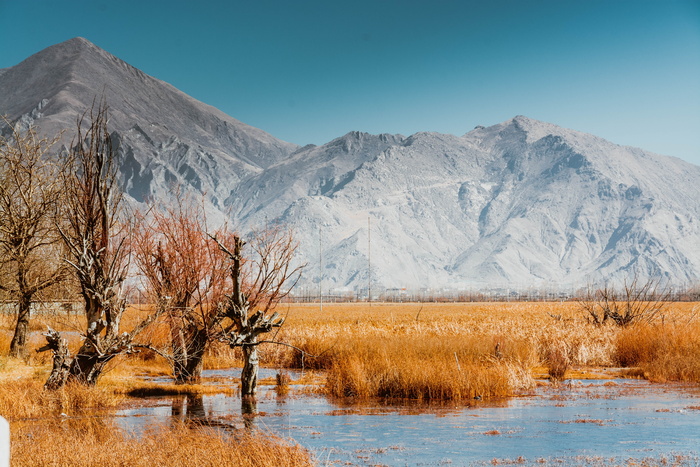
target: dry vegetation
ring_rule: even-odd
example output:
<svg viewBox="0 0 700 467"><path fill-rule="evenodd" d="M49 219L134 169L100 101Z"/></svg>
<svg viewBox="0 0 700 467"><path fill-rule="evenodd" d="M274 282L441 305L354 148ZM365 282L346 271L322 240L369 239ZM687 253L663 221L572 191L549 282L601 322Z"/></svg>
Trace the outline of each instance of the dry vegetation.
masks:
<svg viewBox="0 0 700 467"><path fill-rule="evenodd" d="M125 402L115 381L108 378L99 386L91 387L76 383L70 383L54 392L43 389L43 381L34 374L21 371L27 366L15 359L4 357L0 360L0 414L11 422L12 466L32 466L49 465L72 466L94 465L111 466L140 466L163 465L177 466L208 465L271 466L312 466L310 455L302 448L270 435L265 436L245 434L235 436L203 427L193 428L181 422L174 422L169 426L155 426L142 436L135 437L113 425L110 418L99 417L101 413L119 406Z"/></svg>
<svg viewBox="0 0 700 467"><path fill-rule="evenodd" d="M621 366L639 369L639 375L652 381L663 382L669 381L700 382L700 321L678 321L670 323L643 324L620 331L615 340L615 362Z"/></svg>
<svg viewBox="0 0 700 467"><path fill-rule="evenodd" d="M305 353L284 345L264 344L261 348L261 363L265 366L323 371L326 376L318 390L332 396L362 398L372 397L462 401L508 395L533 386L537 377L558 380L577 377L598 367L628 367L631 374L655 381L700 381L700 307L693 303L670 303L653 323L637 323L627 327L591 324L575 302L554 303L368 304L324 304L322 313L317 305L281 305L277 311L286 316L286 324L271 339L303 349ZM160 356L148 351L114 360L98 386L90 388L72 384L54 393L41 389L50 368L50 355L33 353L24 361L7 356L13 321L11 316L0 315L0 412L13 426L13 452L23 452L22 465L78 465L88 458L102 465L188 465L193 457L201 460L200 464L261 465L307 465L312 461L305 451L272 437L231 439L206 430L193 430L177 425L160 428L136 440L102 421L82 416L86 411L109 410L135 395L236 391L236 388L201 385L167 385L143 382L134 375L169 375L170 367ZM222 368L242 365L240 349L232 350L224 345L213 345L205 357L204 368ZM30 329L43 332L47 324L59 330L79 330L85 317L38 315L32 319ZM168 328L156 325L144 337L156 343L169 339ZM125 328L138 322L142 312L132 308L124 316ZM35 332L29 343L34 350L42 344L41 335ZM100 446L106 443L114 447L110 456L101 457ZM77 336L70 345L80 345ZM59 458L67 452L75 457Z"/></svg>
<svg viewBox="0 0 700 467"><path fill-rule="evenodd" d="M280 362L290 366L324 369L328 371L327 392L334 396L381 397L405 397L417 399L446 399L463 400L507 395L534 386L533 368L540 373L552 364L551 356L558 353L568 365L611 365L614 330L587 325L581 318L576 306L570 303L469 303L465 304L375 304L371 307L361 304L325 306L323 315L312 307L295 306L289 310L288 324L277 337L319 357L305 356L302 362L301 354L283 350L284 356L292 360Z"/></svg>
<svg viewBox="0 0 700 467"><path fill-rule="evenodd" d="M156 465L179 466L204 466L223 465L248 466L308 466L312 464L307 452L303 449L271 436L261 438L248 435L234 438L215 431L202 428L194 430L180 422L170 427L159 426L137 439L99 418L77 420L52 420L42 424L33 423L29 425L14 424L12 434L12 452L13 466L38 466L42 465L73 466L99 465L104 466L151 466Z"/></svg>
<svg viewBox="0 0 700 467"><path fill-rule="evenodd" d="M649 378L658 381L675 380L700 382L700 307L695 303L671 303L653 323L640 323L624 328L611 325L595 325L588 322L585 312L575 302L510 302L494 303L367 304L363 303L324 304L322 313L317 305L295 304L278 306L278 312L286 317L286 325L269 338L302 349L304 353L285 345L262 344L260 361L264 366L323 370L328 374L326 389L330 395L364 397L405 397L419 399L460 399L506 395L535 384L533 377L546 376L559 380L566 378L573 367L636 367ZM168 375L171 368L162 358L145 349L139 354L118 358L107 371L104 384L115 387L122 386L122 394L138 389L141 384L133 375ZM85 317L38 314L32 318L30 346L37 349L43 343L41 333L48 325L55 329L73 331L80 330ZM204 368L224 368L242 365L240 350L222 344L211 347L204 359ZM0 356L0 375L5 365L35 375L48 374L50 353L32 353L24 365L18 360ZM170 336L166 324L156 323L141 337L154 345L165 345ZM0 355L7 355L13 320L12 315L0 314ZM127 329L140 321L146 309L130 308L124 316L122 326ZM196 387L182 388L187 392L196 392ZM80 345L76 335L70 345Z"/></svg>
<svg viewBox="0 0 700 467"><path fill-rule="evenodd" d="M570 378L572 368L613 367L635 367L652 380L676 380L700 382L700 319L698 305L693 303L670 303L655 322L635 324L624 329L613 325L593 325L576 302L522 303L401 304L325 304L321 314L318 305L287 305L287 324L275 338L307 351L305 355L285 347L266 346L264 355L266 364L300 368L322 369L328 372L326 392L335 396L376 397L405 397L417 399L466 399L506 395L534 385L533 376L549 376L553 381Z"/></svg>

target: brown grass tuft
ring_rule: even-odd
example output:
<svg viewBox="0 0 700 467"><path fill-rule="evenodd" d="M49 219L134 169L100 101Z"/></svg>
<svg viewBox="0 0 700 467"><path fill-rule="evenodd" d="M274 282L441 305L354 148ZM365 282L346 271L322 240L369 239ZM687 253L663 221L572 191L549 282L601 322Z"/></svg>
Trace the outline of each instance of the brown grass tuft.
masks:
<svg viewBox="0 0 700 467"><path fill-rule="evenodd" d="M43 381L35 379L23 378L4 382L0 387L0 414L10 421L14 420L59 415L59 414L72 415L80 414L87 410L113 408L123 401L123 397L106 388L100 387L89 387L75 383L69 384L57 391L48 391L43 388Z"/></svg>
<svg viewBox="0 0 700 467"><path fill-rule="evenodd" d="M564 380L566 373L570 366L571 359L569 355L569 351L565 342L559 341L555 341L553 342L549 342L545 345L543 350L545 363L547 364L549 377L552 381L557 382Z"/></svg>
<svg viewBox="0 0 700 467"><path fill-rule="evenodd" d="M521 388L531 386L534 381L522 377L522 372L517 371L519 364L507 360L497 361L491 356L491 340L484 342L479 339L432 337L390 337L366 339L358 346L349 341L337 346L328 374L326 388L329 394L338 397L354 397L363 398L374 397L425 400L466 400L508 395Z"/></svg>
<svg viewBox="0 0 700 467"><path fill-rule="evenodd" d="M700 322L645 324L641 323L624 330L619 333L616 340L615 359L619 365L627 367L637 367L640 373L649 379L662 382L671 380L675 381L700 382Z"/></svg>
<svg viewBox="0 0 700 467"><path fill-rule="evenodd" d="M236 437L212 430L202 428L192 429L181 423L176 423L172 426L157 426L144 436L136 438L128 435L110 423L98 418L76 420L58 420L40 424L25 425L15 424L12 431L12 456L13 466L59 465L68 466L98 465L103 466L143 466L164 465L173 466L218 465L255 466L259 467L270 466L292 467L313 465L309 453L302 448L270 435L258 436L245 435Z"/></svg>

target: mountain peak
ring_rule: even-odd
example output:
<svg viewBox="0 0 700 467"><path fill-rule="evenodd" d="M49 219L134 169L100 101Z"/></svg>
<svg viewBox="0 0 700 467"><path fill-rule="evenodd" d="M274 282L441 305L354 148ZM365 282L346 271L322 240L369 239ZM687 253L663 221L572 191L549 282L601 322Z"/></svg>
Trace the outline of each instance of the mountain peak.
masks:
<svg viewBox="0 0 700 467"><path fill-rule="evenodd" d="M277 139L261 130L245 124L189 96L170 85L141 71L82 37L76 37L42 50L0 74L0 115L7 115L10 120L39 127L44 135L53 135L65 130L65 138L69 141L77 118L98 100L104 99L109 108L110 131L115 132L125 153L129 153L125 176L131 186L128 191L137 199L142 199L175 180L182 180L201 192L207 184L214 187L207 190L212 198L224 199L229 192L224 183L218 184L218 176L234 181L288 157L298 146Z"/></svg>
<svg viewBox="0 0 700 467"><path fill-rule="evenodd" d="M550 123L538 120L522 115L518 115L501 123L486 127L482 126L478 126L473 130L465 135L465 137L471 136L477 138L481 138L485 136L487 140L491 138L502 139L504 138L509 140L517 135L523 142L532 143L548 136L556 136L560 137L574 145L581 144L586 144L591 141L603 142L603 139L577 131L569 129ZM606 141L605 143L610 145L614 144Z"/></svg>
<svg viewBox="0 0 700 467"><path fill-rule="evenodd" d="M249 229L278 222L292 226L298 234L300 261L313 261L318 251L319 226L323 226L324 269L306 279L309 286L317 279L328 289L366 286L369 244L359 240L371 219L373 284L407 288L493 286L583 286L598 279L622 280L636 270L643 276L664 276L680 284L700 278L700 207L700 167L610 143L600 138L519 115L490 127L479 127L462 137L422 131L409 136L352 132L320 146L298 147L244 124L125 63L84 38L76 37L39 52L16 66L0 71L0 114L35 125L44 135L75 126L76 117L103 95L110 108L110 131L119 142L123 187L135 201L169 199L173 183L181 183L189 193L202 195L213 225L228 219L242 234Z"/></svg>
<svg viewBox="0 0 700 467"><path fill-rule="evenodd" d="M92 54L102 55L115 58L110 54L83 37L76 37L46 48L31 56L19 65L28 63L35 65L34 62L39 61L46 67L53 67L59 64L66 64L74 62L82 57L88 57ZM91 60L83 58L84 62Z"/></svg>
<svg viewBox="0 0 700 467"><path fill-rule="evenodd" d="M54 48L59 48L82 49L100 49L97 46L87 39L83 37L75 37L65 41L48 48L47 50Z"/></svg>

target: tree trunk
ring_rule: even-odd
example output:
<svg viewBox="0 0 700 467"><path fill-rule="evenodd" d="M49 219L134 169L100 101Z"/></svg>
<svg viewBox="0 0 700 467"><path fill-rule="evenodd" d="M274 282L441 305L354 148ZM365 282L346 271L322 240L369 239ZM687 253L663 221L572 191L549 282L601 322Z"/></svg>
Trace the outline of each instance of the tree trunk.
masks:
<svg viewBox="0 0 700 467"><path fill-rule="evenodd" d="M258 414L257 401L255 396L242 396L241 403L241 410L242 416L244 423L244 427L248 430L253 430L255 427L255 420Z"/></svg>
<svg viewBox="0 0 700 467"><path fill-rule="evenodd" d="M259 362L257 343L257 338L253 338L252 341L242 345L242 349L244 358L244 367L241 374L241 384L242 396L256 396Z"/></svg>
<svg viewBox="0 0 700 467"><path fill-rule="evenodd" d="M91 350L89 346L83 345L78 353L74 358L70 367L68 379L77 381L90 386L94 386L111 357L101 356Z"/></svg>
<svg viewBox="0 0 700 467"><path fill-rule="evenodd" d="M10 347L10 355L19 358L27 358L27 348L26 344L29 324L31 303L31 297L21 296L18 305L18 315L14 335Z"/></svg>
<svg viewBox="0 0 700 467"><path fill-rule="evenodd" d="M53 354L53 367L49 377L44 386L47 390L54 390L64 386L69 377L69 373L72 362L68 348L67 341L61 337L59 333L51 329L44 334L48 343L38 351L52 350Z"/></svg>
<svg viewBox="0 0 700 467"><path fill-rule="evenodd" d="M206 350L208 342L208 335L206 330L196 329L191 329L181 333L185 336L180 341L180 345L174 346L173 351L173 374L176 384L198 384L201 380L202 367L204 354Z"/></svg>

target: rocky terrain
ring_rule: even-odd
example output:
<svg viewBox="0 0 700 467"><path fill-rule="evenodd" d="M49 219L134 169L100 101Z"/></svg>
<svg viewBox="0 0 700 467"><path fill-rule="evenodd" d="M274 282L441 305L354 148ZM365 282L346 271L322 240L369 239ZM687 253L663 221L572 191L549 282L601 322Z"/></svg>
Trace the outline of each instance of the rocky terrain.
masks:
<svg viewBox="0 0 700 467"><path fill-rule="evenodd" d="M64 129L67 142L78 117L103 95L110 108L110 128L119 144L125 189L135 203L171 196L172 182L183 183L191 192L204 195L210 215L217 223L226 220L240 232L278 222L293 226L301 243L299 259L309 264L301 288L317 288L321 277L323 290L363 290L371 280L373 289L440 289L544 287L566 289L604 281L622 281L634 275L661 278L681 287L700 280L700 168L681 160L615 144L593 136L520 116L492 126L479 127L461 136L422 132L410 136L351 132L321 146L298 147L245 124L140 71L80 37L42 50L18 65L0 71L0 112L21 125L33 124L48 135Z"/></svg>

